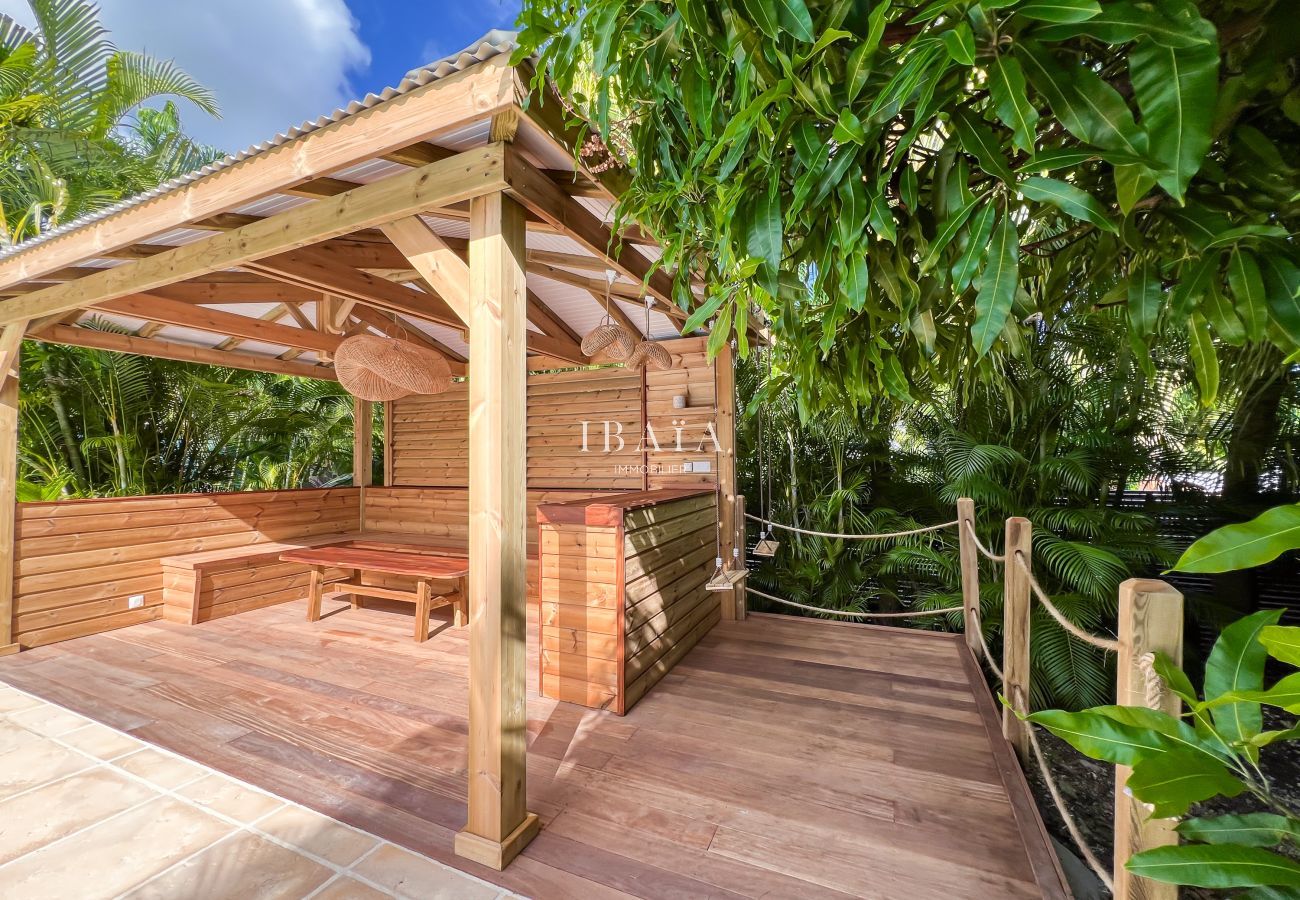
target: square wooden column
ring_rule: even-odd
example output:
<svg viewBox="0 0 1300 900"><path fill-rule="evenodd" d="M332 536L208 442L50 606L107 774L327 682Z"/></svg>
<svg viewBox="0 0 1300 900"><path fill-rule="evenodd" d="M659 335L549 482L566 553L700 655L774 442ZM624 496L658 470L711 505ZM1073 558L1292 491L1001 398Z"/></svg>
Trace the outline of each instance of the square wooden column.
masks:
<svg viewBox="0 0 1300 900"><path fill-rule="evenodd" d="M21 345L27 322L8 324L0 332L0 657L16 652L19 646L14 643L14 574L16 491L19 413L19 360Z"/></svg>
<svg viewBox="0 0 1300 900"><path fill-rule="evenodd" d="M729 340L720 350L713 361L716 371L715 383L717 394L715 401L716 416L715 429L720 448L717 478L720 482L720 503L719 516L723 565L729 570L741 564L737 553L738 533L743 524L737 521L737 493L735 435L736 416L735 403L735 360ZM740 583L731 594L721 593L721 616L723 620L743 619L746 600L744 583Z"/></svg>
<svg viewBox="0 0 1300 900"><path fill-rule="evenodd" d="M469 564L470 646L469 651L468 822L455 841L456 854L499 870L505 867L539 831L539 819L526 809L526 662L527 648L526 527L526 333L525 219L522 208L500 192L471 199L470 217L469 402Z"/></svg>

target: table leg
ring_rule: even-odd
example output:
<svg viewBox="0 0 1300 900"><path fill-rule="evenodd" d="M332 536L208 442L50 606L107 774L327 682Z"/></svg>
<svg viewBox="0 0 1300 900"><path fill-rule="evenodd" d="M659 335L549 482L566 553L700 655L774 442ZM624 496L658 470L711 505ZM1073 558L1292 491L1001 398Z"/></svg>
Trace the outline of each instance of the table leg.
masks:
<svg viewBox="0 0 1300 900"><path fill-rule="evenodd" d="M363 607L362 597L358 594L354 593L350 595L351 608L356 609ZM356 584L362 584L362 571L359 569L353 569L351 572L351 580Z"/></svg>
<svg viewBox="0 0 1300 900"><path fill-rule="evenodd" d="M417 595L415 633L415 642L420 643L428 641L432 604L432 598L431 581L426 578L420 578L417 583Z"/></svg>
<svg viewBox="0 0 1300 900"><path fill-rule="evenodd" d="M468 625L468 577L461 577L458 581L459 598L455 601L454 608L454 626L459 628Z"/></svg>
<svg viewBox="0 0 1300 900"><path fill-rule="evenodd" d="M320 619L321 613L323 586L323 569L319 566L312 566L309 575L309 597L308 622L315 622Z"/></svg>

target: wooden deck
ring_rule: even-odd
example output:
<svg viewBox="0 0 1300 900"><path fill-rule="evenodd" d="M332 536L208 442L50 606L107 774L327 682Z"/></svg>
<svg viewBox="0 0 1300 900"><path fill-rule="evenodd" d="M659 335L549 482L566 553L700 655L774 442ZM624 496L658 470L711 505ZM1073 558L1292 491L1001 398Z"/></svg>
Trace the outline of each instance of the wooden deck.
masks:
<svg viewBox="0 0 1300 900"><path fill-rule="evenodd" d="M719 625L626 718L539 698L530 665L529 807L545 820L542 834L501 874L453 856L452 838L465 821L466 631L447 627L447 610L435 611L436 635L426 644L410 643L410 607L379 605L355 611L327 598L327 618L308 625L301 600L191 627L158 621L0 658L0 679L488 880L535 897L799 897L904 898L908 900L1062 896L1056 868L1019 771L996 731L996 712L964 646L953 636L764 616Z"/></svg>

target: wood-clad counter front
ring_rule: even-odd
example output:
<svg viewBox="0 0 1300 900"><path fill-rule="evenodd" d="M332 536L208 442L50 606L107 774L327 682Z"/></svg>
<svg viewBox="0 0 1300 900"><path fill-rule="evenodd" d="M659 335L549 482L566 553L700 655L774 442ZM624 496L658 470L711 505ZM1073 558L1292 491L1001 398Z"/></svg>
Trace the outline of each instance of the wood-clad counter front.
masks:
<svg viewBox="0 0 1300 900"><path fill-rule="evenodd" d="M719 596L703 587L713 569L716 545L717 516L715 491L701 488L667 488L538 505L539 565L540 680L542 695L624 715L720 618Z"/></svg>

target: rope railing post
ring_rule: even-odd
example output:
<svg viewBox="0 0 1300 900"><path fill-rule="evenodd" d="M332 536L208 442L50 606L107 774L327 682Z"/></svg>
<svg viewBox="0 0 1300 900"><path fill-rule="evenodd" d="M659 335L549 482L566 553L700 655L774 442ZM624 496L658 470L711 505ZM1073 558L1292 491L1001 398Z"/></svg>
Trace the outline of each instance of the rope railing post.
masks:
<svg viewBox="0 0 1300 900"><path fill-rule="evenodd" d="M980 612L980 595L978 551L974 543L975 512L974 501L970 498L960 498L957 503L961 587L963 599L965 640L972 653L978 660L982 654L979 631L981 627Z"/></svg>
<svg viewBox="0 0 1300 900"><path fill-rule="evenodd" d="M1152 666L1155 653L1164 653L1181 666L1183 639L1183 595L1166 582L1148 579L1128 579L1120 585L1118 619L1117 704L1157 709L1177 718L1181 713L1181 701L1177 695L1163 687ZM1179 891L1175 885L1159 883L1133 875L1124 866L1135 853L1161 846L1177 844L1176 819L1150 819L1151 808L1126 792L1126 783L1132 768L1116 765L1114 829L1114 900L1176 900Z"/></svg>
<svg viewBox="0 0 1300 900"><path fill-rule="evenodd" d="M1003 708L1003 735L1015 748L1022 761L1028 761L1030 750L1028 730L1030 726L1019 717L1028 714L1030 690L1031 588L1030 582L1032 533L1030 520L1023 517L1011 517L1006 522L1004 581L1003 691L1009 706ZM1017 564L1017 555L1023 560L1024 566Z"/></svg>

